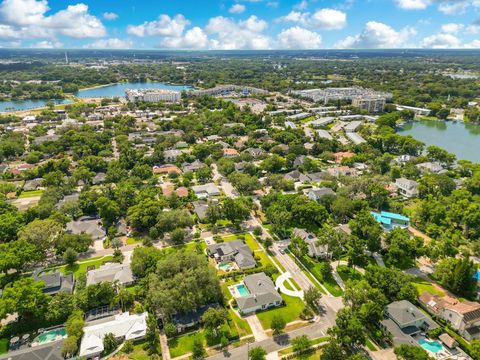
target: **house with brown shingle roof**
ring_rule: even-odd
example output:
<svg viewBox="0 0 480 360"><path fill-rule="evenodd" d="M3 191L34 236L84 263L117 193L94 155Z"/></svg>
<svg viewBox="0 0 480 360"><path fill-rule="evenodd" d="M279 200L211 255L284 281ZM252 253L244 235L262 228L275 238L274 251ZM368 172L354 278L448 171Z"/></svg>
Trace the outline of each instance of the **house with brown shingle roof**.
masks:
<svg viewBox="0 0 480 360"><path fill-rule="evenodd" d="M422 305L429 311L434 314L449 322L454 329L455 329L468 341L476 339L480 339L480 303L468 301L461 301L454 297L447 295L444 297L440 297L427 292L425 292L420 295L419 300Z"/></svg>
<svg viewBox="0 0 480 360"><path fill-rule="evenodd" d="M178 167L172 164L164 164L166 165L154 166L153 169L153 173L156 174L167 174L172 172L174 173L181 174L182 172Z"/></svg>

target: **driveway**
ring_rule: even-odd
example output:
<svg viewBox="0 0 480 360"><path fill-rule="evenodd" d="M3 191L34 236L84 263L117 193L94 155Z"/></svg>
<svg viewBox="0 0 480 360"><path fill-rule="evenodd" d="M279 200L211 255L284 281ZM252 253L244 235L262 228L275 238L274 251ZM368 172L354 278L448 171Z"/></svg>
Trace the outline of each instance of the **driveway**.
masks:
<svg viewBox="0 0 480 360"><path fill-rule="evenodd" d="M292 290L288 289L285 285L285 281L287 281L291 277L289 272L285 272L278 277L275 282L276 288L286 295L293 297L297 297L303 300L304 294L303 290Z"/></svg>
<svg viewBox="0 0 480 360"><path fill-rule="evenodd" d="M267 339L268 339L268 337L263 328L257 316L255 314L253 315L247 316L243 318L243 319L247 321L251 329L255 339L255 341L261 341Z"/></svg>

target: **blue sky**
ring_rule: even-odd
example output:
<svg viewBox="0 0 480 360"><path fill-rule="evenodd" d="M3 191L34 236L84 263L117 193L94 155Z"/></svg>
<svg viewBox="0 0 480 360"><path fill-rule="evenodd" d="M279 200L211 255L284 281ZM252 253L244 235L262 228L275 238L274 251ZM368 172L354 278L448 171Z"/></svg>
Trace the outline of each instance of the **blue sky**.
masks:
<svg viewBox="0 0 480 360"><path fill-rule="evenodd" d="M480 48L480 0L342 0L336 1L318 0L103 0L0 0L0 47L70 48L111 48L208 49L310 49L336 48Z"/></svg>

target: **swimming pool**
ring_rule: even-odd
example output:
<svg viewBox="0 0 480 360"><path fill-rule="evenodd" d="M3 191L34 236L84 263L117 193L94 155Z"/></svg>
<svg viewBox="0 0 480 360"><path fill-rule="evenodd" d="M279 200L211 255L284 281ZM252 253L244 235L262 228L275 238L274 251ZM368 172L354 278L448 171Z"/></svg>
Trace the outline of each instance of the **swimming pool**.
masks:
<svg viewBox="0 0 480 360"><path fill-rule="evenodd" d="M219 269L225 271L225 272L230 270L232 266L231 263L227 262L223 263L220 263L218 266Z"/></svg>
<svg viewBox="0 0 480 360"><path fill-rule="evenodd" d="M419 345L426 350L427 350L433 353L437 353L443 350L443 346L440 342L436 341L429 341L425 339L423 339L418 341Z"/></svg>
<svg viewBox="0 0 480 360"><path fill-rule="evenodd" d="M56 340L58 336L62 336L62 338L66 337L67 336L66 329L64 328L58 328L60 329L56 329L45 332L39 335L35 340L35 342L37 342L40 344L44 344L52 342Z"/></svg>
<svg viewBox="0 0 480 360"><path fill-rule="evenodd" d="M249 295L249 292L245 285L243 283L236 285L236 287L237 291L241 297Z"/></svg>

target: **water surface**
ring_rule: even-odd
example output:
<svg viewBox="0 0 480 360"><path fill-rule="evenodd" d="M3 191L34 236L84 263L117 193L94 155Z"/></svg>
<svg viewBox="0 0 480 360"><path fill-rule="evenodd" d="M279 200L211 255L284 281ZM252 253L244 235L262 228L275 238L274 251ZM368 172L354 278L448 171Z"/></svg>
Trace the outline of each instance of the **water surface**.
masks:
<svg viewBox="0 0 480 360"><path fill-rule="evenodd" d="M460 122L456 122L435 120L433 121L417 121L408 123L401 129L397 132L402 135L410 135L416 139L424 142L427 146L431 145L435 145L444 149L456 155L457 159L462 159L480 163L480 125L476 124L467 124Z"/></svg>
<svg viewBox="0 0 480 360"><path fill-rule="evenodd" d="M174 85L158 82L143 82L133 83L128 82L124 83L120 83L103 86L90 89L80 90L74 95L81 98L110 97L121 97L125 96L125 89L141 89L150 88L163 89L177 91L181 91L190 89L189 86L178 85Z"/></svg>

